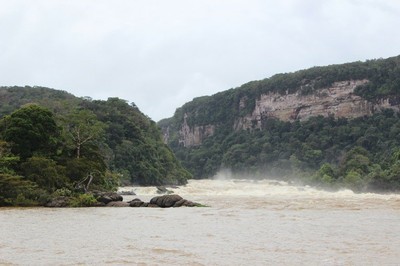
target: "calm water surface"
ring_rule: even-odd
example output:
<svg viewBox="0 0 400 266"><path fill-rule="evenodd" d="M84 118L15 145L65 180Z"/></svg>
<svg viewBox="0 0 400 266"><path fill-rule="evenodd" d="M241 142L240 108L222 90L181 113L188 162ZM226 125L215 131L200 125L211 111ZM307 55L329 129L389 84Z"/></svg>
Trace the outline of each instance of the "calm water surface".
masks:
<svg viewBox="0 0 400 266"><path fill-rule="evenodd" d="M350 191L332 192L319 191L308 187L292 186L282 182L271 181L217 180L190 181L188 185L173 191L187 199L200 202L212 206L208 208L173 208L167 209L145 208L94 208L58 209L40 208L0 209L0 265L205 265L400 265L400 195L355 194ZM134 190L142 200L148 200L156 194L156 188L122 188L126 190Z"/></svg>

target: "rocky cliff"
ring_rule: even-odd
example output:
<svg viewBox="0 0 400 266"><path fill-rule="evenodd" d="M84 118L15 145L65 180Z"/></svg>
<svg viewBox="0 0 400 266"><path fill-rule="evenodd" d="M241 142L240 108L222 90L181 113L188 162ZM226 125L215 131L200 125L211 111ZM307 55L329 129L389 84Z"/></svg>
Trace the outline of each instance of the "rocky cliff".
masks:
<svg viewBox="0 0 400 266"><path fill-rule="evenodd" d="M203 139L214 134L216 125L196 125L191 127L189 126L187 121L188 117L188 114L185 114L183 123L179 131L180 138L179 139L179 143L186 147L194 146L203 144L202 143ZM164 138L164 139L168 141L168 138Z"/></svg>
<svg viewBox="0 0 400 266"><path fill-rule="evenodd" d="M284 121L306 120L314 116L328 116L352 118L368 116L387 108L399 111L400 107L398 97L393 96L382 98L372 101L367 100L359 96L354 93L356 88L363 85L368 84L369 80L363 79L361 80L350 80L334 82L331 86L319 89L310 94L303 95L300 90L294 93L287 93L283 95L275 92L270 92L265 94L261 94L258 99L254 100L252 112L246 115L236 117L232 126L233 131L261 129L266 125L268 118L275 118ZM187 111L184 116L178 132L179 136L178 142L185 147L201 145L204 139L214 134L218 124L195 125L189 126L188 121L192 114ZM247 96L243 96L234 108L240 111L245 108L250 103ZM169 127L164 127L164 139L167 143L169 139Z"/></svg>
<svg viewBox="0 0 400 266"><path fill-rule="evenodd" d="M366 100L359 96L354 94L354 90L359 86L367 84L369 81L365 79L363 80L352 80L335 82L329 87L320 89L309 95L302 95L300 91L290 94L282 95L278 93L274 93L262 94L255 102L255 107L252 113L243 117L238 117L235 121L234 126L234 130L262 129L264 121L268 118L275 118L284 121L306 120L314 116L328 116L354 118L372 114L385 108L390 108L399 111L399 105L397 101L392 100L393 97L384 98L373 102ZM185 134L180 134L183 139L187 137ZM244 108L243 102L239 108Z"/></svg>
<svg viewBox="0 0 400 266"><path fill-rule="evenodd" d="M238 88L218 93L212 96L201 97L194 100L177 109L173 119L165 120L159 124L163 130L165 143L173 142L180 146L187 147L199 146L209 137L214 135L218 130L223 129L225 134L242 130L261 130L267 126L268 120L274 118L283 121L304 121L316 116L343 118L354 118L368 116L388 108L398 112L400 108L400 56L396 57L322 67L317 67L286 74L279 74L265 80L250 82Z"/></svg>

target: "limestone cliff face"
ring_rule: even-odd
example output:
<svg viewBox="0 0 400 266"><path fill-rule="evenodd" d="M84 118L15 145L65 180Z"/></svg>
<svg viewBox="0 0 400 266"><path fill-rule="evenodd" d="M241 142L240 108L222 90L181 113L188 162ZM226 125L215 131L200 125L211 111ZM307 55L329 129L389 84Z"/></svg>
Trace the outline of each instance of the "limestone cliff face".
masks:
<svg viewBox="0 0 400 266"><path fill-rule="evenodd" d="M181 128L179 131L179 143L186 147L196 146L202 144L203 139L214 134L215 129L215 125L207 125L190 127L187 122L188 115L184 113L184 120Z"/></svg>
<svg viewBox="0 0 400 266"><path fill-rule="evenodd" d="M339 117L354 118L372 114L384 108L390 108L399 111L400 103L398 100L389 98L373 102L369 102L361 97L354 94L354 91L357 86L370 82L365 80L352 80L336 82L329 87L321 89L309 95L303 95L299 92L291 94L282 95L277 93L261 94L255 102L255 107L251 114L241 117L237 117L232 126L234 130L247 130L262 129L268 118L276 118L283 121L307 120L308 118L321 115L325 117L331 115L335 117ZM179 142L186 147L200 145L205 138L214 134L217 125L197 125L190 127L187 122L188 114L185 114L184 119L179 132ZM239 102L236 108L239 110L245 108L248 100L246 95Z"/></svg>
<svg viewBox="0 0 400 266"><path fill-rule="evenodd" d="M303 95L299 92L292 94L281 95L276 93L262 94L258 100L256 100L254 111L249 115L237 118L234 125L234 130L263 128L263 121L267 118L276 118L283 121L305 120L313 116L327 116L332 115L336 117L344 117L353 118L372 114L375 105L354 94L354 89L358 86L367 83L367 80L353 80L348 81L336 82L327 88L321 89L314 93L309 95Z"/></svg>

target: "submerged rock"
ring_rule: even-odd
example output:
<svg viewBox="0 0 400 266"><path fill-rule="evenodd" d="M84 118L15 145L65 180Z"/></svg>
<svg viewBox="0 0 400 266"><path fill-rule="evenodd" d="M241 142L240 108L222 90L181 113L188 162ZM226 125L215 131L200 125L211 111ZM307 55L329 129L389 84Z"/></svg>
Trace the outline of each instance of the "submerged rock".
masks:
<svg viewBox="0 0 400 266"><path fill-rule="evenodd" d="M121 191L116 193L119 193L117 194L124 196L124 195L131 196L135 196L136 195L135 192L131 191Z"/></svg>
<svg viewBox="0 0 400 266"><path fill-rule="evenodd" d="M162 186L157 186L157 193L160 194L172 194L173 192L172 190L168 190L166 187Z"/></svg>

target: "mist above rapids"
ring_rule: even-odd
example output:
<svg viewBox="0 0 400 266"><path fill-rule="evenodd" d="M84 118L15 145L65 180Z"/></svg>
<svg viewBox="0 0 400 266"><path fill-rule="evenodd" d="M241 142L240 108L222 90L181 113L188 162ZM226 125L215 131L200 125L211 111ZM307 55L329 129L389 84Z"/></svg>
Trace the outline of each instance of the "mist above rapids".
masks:
<svg viewBox="0 0 400 266"><path fill-rule="evenodd" d="M335 192L322 190L308 186L292 184L287 182L270 179L255 180L249 179L221 179L189 180L188 185L171 188L174 193L192 200L201 200L202 203L212 206L225 207L232 207L271 208L320 208L324 209L329 208L346 208L350 209L365 208L373 208L383 204L396 209L400 209L400 194L355 193L347 189ZM157 187L124 187L119 190L126 191L134 191L137 197L150 198L157 194Z"/></svg>

